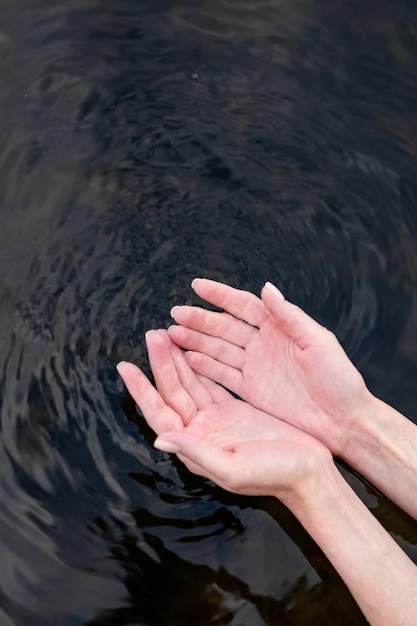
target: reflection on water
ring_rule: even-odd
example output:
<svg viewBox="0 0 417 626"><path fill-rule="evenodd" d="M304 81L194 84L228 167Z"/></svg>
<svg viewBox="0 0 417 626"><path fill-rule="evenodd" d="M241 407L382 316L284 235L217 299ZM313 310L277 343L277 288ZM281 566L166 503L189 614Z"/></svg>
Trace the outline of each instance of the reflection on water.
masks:
<svg viewBox="0 0 417 626"><path fill-rule="evenodd" d="M191 301L190 279L201 274L258 292L265 279L273 279L287 295L335 331L373 390L412 418L416 416L417 334L417 189L415 178L417 163L417 10L411 3L314 1L233 0L158 2L76 0L70 3L3 1L0 8L0 203L1 373L0 512L0 622L6 626L36 625L269 625L358 624L365 623L339 577L293 517L275 501L234 497L191 475L174 459L153 449L151 436L117 377L114 365L123 358L147 365L142 339L145 329L168 324L171 305ZM417 563L417 526L348 470L344 469L360 495Z"/></svg>

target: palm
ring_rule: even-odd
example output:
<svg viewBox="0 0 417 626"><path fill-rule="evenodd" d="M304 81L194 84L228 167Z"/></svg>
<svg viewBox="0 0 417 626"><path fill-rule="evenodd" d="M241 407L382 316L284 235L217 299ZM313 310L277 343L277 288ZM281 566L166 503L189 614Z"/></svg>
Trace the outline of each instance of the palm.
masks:
<svg viewBox="0 0 417 626"><path fill-rule="evenodd" d="M287 444L294 444L306 447L315 446L316 442L306 433L287 424L241 400L233 398L228 392L223 392L230 397L219 402L209 401L204 408L197 410L195 416L185 427L188 432L210 441L225 450L233 451L236 446L244 442L260 443L266 441L276 441L281 443L284 449Z"/></svg>
<svg viewBox="0 0 417 626"><path fill-rule="evenodd" d="M238 485L235 481L232 490L249 495L255 495L259 493L268 493L268 486L273 493L278 484L281 490L289 489L298 479L308 474L312 461L317 455L325 452L320 443L309 435L257 409L245 402L231 398L201 410L186 427L187 432L236 457L235 463ZM192 471L200 473L197 467L183 459ZM227 489L231 487L227 484L223 484Z"/></svg>
<svg viewBox="0 0 417 626"><path fill-rule="evenodd" d="M312 462L319 455L328 454L324 447L311 436L240 400L234 398L224 389L211 381L197 376L191 371L179 350L159 331L148 341L149 357L159 391L155 390L140 370L131 364L125 364L120 371L129 390L143 412L150 426L159 434L169 431L181 431L196 441L196 445L210 446L210 459L214 459L214 467L201 466L195 460L179 455L190 470L209 477L230 490L248 494L277 492L277 484L281 490L289 489L297 479L307 474L310 470ZM227 478L222 477L219 473L219 459L227 466Z"/></svg>
<svg viewBox="0 0 417 626"><path fill-rule="evenodd" d="M174 317L180 325L170 328L170 337L179 345L191 351L187 356L188 363L198 372L224 385L255 406L310 433L329 444L331 429L355 410L366 390L362 378L346 356L334 336L297 308L289 303L279 303L281 317L277 319L268 313L261 300L246 292L239 291L212 281L197 281L198 293L213 304L224 307L229 313L216 313L193 307L176 307L173 312Z"/></svg>
<svg viewBox="0 0 417 626"><path fill-rule="evenodd" d="M245 349L245 358L242 369L242 380L236 393L249 402L270 413L297 425L302 426L311 421L311 417L325 419L344 408L347 412L350 408L351 394L346 392L345 387L338 384L341 369L337 367L338 375L336 379L334 358L329 358L328 351L324 345L314 345L303 348L292 338L285 334L272 319L267 319Z"/></svg>

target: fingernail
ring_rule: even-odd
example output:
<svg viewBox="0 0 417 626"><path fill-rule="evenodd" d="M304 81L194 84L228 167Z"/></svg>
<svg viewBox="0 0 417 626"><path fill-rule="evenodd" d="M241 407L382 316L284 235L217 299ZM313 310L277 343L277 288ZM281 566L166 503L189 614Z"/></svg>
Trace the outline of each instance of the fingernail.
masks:
<svg viewBox="0 0 417 626"><path fill-rule="evenodd" d="M174 319L175 319L175 314L176 310L180 307L179 306L176 306L172 307L172 308L170 312L171 317Z"/></svg>
<svg viewBox="0 0 417 626"><path fill-rule="evenodd" d="M284 295L279 291L277 287L275 287L272 283L268 282L265 283L265 288L267 288L270 292L273 295L282 301L286 300L285 299Z"/></svg>
<svg viewBox="0 0 417 626"><path fill-rule="evenodd" d="M176 444L158 437L155 441L154 443L154 447L159 450L164 452L177 454L180 450L180 447Z"/></svg>
<svg viewBox="0 0 417 626"><path fill-rule="evenodd" d="M125 363L125 361L120 361L116 366L117 371L119 371L119 367Z"/></svg>
<svg viewBox="0 0 417 626"><path fill-rule="evenodd" d="M196 281L203 280L200 278L194 278L191 283L191 286L194 290L195 286Z"/></svg>
<svg viewBox="0 0 417 626"><path fill-rule="evenodd" d="M156 332L154 329L152 329L148 330L145 334L145 338L147 338L152 334Z"/></svg>

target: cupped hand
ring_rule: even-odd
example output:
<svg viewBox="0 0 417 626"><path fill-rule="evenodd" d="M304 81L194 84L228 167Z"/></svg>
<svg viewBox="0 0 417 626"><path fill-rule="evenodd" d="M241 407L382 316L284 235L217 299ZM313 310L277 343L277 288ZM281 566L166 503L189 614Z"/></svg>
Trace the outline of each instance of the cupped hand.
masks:
<svg viewBox="0 0 417 626"><path fill-rule="evenodd" d="M220 385L192 371L179 348L170 341L166 332L159 330L148 333L146 337L150 363L157 387L156 390L140 369L130 363L119 363L118 370L133 398L140 408L148 424L158 435L154 446L164 451L177 453L179 457L192 472L207 477L229 491L247 495L273 495L288 503L293 498L302 497L303 490L312 488L316 475L329 463L333 464L331 454L321 443L302 431L234 397Z"/></svg>
<svg viewBox="0 0 417 626"><path fill-rule="evenodd" d="M250 293L207 279L195 279L192 284L197 295L225 311L220 313L190 306L175 306L171 313L178 325L169 328L169 336L177 344L188 351L186 359L194 371L223 385L254 406L299 428L323 442L333 453L342 456L352 421L360 418L370 397L362 377L350 361L334 335L315 321L295 305L285 300L281 293L269 283L262 290L262 300Z"/></svg>

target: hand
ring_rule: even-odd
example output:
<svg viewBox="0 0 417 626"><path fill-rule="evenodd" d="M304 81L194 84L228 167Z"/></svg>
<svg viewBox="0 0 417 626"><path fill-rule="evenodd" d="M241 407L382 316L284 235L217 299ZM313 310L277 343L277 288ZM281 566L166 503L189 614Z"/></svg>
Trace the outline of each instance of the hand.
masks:
<svg viewBox="0 0 417 626"><path fill-rule="evenodd" d="M205 279L195 279L192 285L196 293L202 298L225 311L220 313L189 306L175 306L171 313L178 325L169 328L169 336L176 343L187 350L186 359L194 371L220 383L254 406L309 433L321 441L335 454L342 456L349 428L353 420L360 418L370 395L360 374L349 360L334 335L316 322L295 305L286 301L277 289L268 283L262 290L262 300L248 292L238 290L217 282Z"/></svg>
<svg viewBox="0 0 417 626"><path fill-rule="evenodd" d="M193 372L186 362L180 350L169 339L166 331L151 331L146 338L151 366L157 386L157 391L138 367L129 363L118 364L118 370L132 396L142 411L149 425L158 435L155 444L157 448L170 452L175 452L191 471L210 479L229 491L249 495L274 495L288 504L293 497L301 497L308 484L310 493L316 472L322 475L323 465L333 464L331 455L325 447L309 435L235 398L221 386Z"/></svg>

